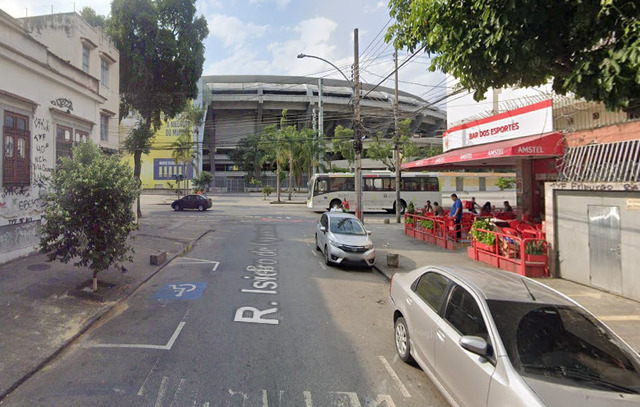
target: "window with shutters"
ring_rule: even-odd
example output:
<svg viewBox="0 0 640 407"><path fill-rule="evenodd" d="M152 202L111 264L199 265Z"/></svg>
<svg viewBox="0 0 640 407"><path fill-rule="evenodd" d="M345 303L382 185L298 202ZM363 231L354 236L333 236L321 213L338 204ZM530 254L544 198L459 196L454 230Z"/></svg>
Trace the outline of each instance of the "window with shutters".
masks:
<svg viewBox="0 0 640 407"><path fill-rule="evenodd" d="M2 182L3 186L18 185L30 185L30 180L31 167L30 158L30 142L29 119L25 116L7 111L5 110L3 124L3 146L4 148Z"/></svg>
<svg viewBox="0 0 640 407"><path fill-rule="evenodd" d="M71 157L72 153L73 140L72 137L73 130L70 128L65 126L57 125L56 130L56 162L62 157Z"/></svg>

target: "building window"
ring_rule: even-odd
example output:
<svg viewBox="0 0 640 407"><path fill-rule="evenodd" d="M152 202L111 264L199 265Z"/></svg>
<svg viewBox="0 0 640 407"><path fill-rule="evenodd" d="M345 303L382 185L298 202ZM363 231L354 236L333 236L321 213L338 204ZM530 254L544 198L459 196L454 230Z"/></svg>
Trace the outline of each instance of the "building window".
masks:
<svg viewBox="0 0 640 407"><path fill-rule="evenodd" d="M103 86L108 87L109 87L109 64L105 59L101 59L101 81Z"/></svg>
<svg viewBox="0 0 640 407"><path fill-rule="evenodd" d="M2 179L3 185L29 185L31 168L30 161L30 140L29 119L25 116L5 111L4 117L3 136L4 155L3 160L3 170Z"/></svg>
<svg viewBox="0 0 640 407"><path fill-rule="evenodd" d="M89 73L90 49L85 45L83 45L82 50L82 69L85 73Z"/></svg>
<svg viewBox="0 0 640 407"><path fill-rule="evenodd" d="M108 123L109 117L104 115L101 115L100 122L100 140L103 141L108 141Z"/></svg>
<svg viewBox="0 0 640 407"><path fill-rule="evenodd" d="M56 129L56 162L62 157L72 157L72 149L73 143L72 136L72 129L64 126L58 125Z"/></svg>
<svg viewBox="0 0 640 407"><path fill-rule="evenodd" d="M81 130L76 130L75 135L75 142L78 143L83 142L81 143L86 143L89 136L88 132L80 131Z"/></svg>

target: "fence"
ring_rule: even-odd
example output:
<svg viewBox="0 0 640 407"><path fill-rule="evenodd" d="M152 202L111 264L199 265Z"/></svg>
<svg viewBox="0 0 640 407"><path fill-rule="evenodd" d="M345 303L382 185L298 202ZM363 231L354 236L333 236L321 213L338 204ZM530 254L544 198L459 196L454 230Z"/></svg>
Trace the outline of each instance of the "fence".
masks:
<svg viewBox="0 0 640 407"><path fill-rule="evenodd" d="M444 216L436 216L432 213L413 213L405 213L405 233L409 236L413 237L449 250L454 250L469 239L469 232L473 223L474 215L470 213L463 213L462 220L458 231L457 226L451 217Z"/></svg>

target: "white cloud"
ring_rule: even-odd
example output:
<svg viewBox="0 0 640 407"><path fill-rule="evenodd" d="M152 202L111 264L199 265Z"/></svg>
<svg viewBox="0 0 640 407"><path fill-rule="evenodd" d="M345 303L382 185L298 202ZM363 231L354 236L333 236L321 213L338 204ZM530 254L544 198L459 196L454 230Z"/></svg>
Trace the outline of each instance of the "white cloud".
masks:
<svg viewBox="0 0 640 407"><path fill-rule="evenodd" d="M292 1L290 0L250 0L249 3L252 4L264 4L268 2L272 2L275 3L277 8L279 9L283 9Z"/></svg>
<svg viewBox="0 0 640 407"><path fill-rule="evenodd" d="M244 46L247 41L251 39L259 38L265 35L270 29L269 25L258 25L250 22L245 23L236 17L219 14L215 14L208 18L208 24L210 32L210 36L223 42L224 46L228 48L238 48Z"/></svg>

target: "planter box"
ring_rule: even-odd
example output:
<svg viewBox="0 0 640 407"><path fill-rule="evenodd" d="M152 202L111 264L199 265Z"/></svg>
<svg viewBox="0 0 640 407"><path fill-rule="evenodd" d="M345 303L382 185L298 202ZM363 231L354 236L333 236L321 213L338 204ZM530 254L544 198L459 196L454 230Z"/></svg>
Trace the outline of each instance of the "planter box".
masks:
<svg viewBox="0 0 640 407"><path fill-rule="evenodd" d="M497 257L495 255L480 251L478 251L478 261L479 261L497 268L499 267L499 261Z"/></svg>
<svg viewBox="0 0 640 407"><path fill-rule="evenodd" d="M547 262L547 255L541 254L543 255L537 254L524 254L524 259L526 263L539 263L546 264Z"/></svg>
<svg viewBox="0 0 640 407"><path fill-rule="evenodd" d="M546 265L537 265L533 266L527 265L525 268L525 276L530 277L547 277L546 270Z"/></svg>
<svg viewBox="0 0 640 407"><path fill-rule="evenodd" d="M495 245L489 245L482 243L478 241L475 241L475 245L477 249L482 250L493 253L495 253Z"/></svg>
<svg viewBox="0 0 640 407"><path fill-rule="evenodd" d="M469 258L475 260L475 250L473 246L468 246L467 249L467 253Z"/></svg>

